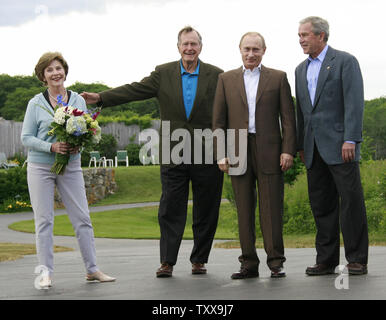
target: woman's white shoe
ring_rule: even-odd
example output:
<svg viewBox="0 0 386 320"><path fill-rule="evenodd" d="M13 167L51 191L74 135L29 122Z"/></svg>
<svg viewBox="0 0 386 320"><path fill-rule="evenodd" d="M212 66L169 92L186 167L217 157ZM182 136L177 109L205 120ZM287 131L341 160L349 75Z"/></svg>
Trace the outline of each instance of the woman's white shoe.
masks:
<svg viewBox="0 0 386 320"><path fill-rule="evenodd" d="M44 289L45 290L50 288L51 286L52 288L52 279L48 276L42 276L39 281L38 284L40 288L40 289Z"/></svg>
<svg viewBox="0 0 386 320"><path fill-rule="evenodd" d="M87 274L86 279L87 281L91 281L108 282L112 282L116 280L116 278L111 277L107 275L100 271L97 271L91 274Z"/></svg>

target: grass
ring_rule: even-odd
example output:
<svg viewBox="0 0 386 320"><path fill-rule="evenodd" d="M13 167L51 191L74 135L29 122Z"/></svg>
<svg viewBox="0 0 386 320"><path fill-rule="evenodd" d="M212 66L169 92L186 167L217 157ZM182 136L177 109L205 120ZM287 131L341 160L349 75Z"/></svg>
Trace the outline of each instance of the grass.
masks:
<svg viewBox="0 0 386 320"><path fill-rule="evenodd" d="M115 172L115 178L118 188L118 190L112 195L111 195L91 206L99 206L106 205L121 204L159 201L161 196L162 191L160 175L160 165L154 165L152 166L138 166L120 167L114 168ZM192 199L192 195L191 186L190 187L189 199Z"/></svg>
<svg viewBox="0 0 386 320"><path fill-rule="evenodd" d="M91 215L92 225L93 223L95 237L108 238L131 239L159 239L160 233L157 214L158 207L145 207L143 208L136 208L93 213ZM215 239L224 240L232 240L215 245L215 247L224 248L240 248L237 233L237 226L234 222L235 218L235 213L232 207L229 203L222 203L220 209L220 214ZM315 239L315 234L307 234L303 235L284 235L284 243L286 248L301 248L314 247ZM67 215L55 216L54 227L54 235L63 236L74 236L74 231ZM13 230L32 233L34 232L34 220L28 220L14 223L8 227ZM184 235L184 239L193 239L191 224L192 226L192 206L188 206L188 215ZM374 235L370 234L370 245L375 245L386 246L386 235L380 234ZM258 236L256 243L257 248L263 248L262 236Z"/></svg>
<svg viewBox="0 0 386 320"><path fill-rule="evenodd" d="M158 222L158 207L146 207L138 208L126 209L94 213L90 214L94 230L95 237L115 238L146 239L160 239L160 232ZM217 239L234 239L238 237L230 222L233 218L234 213L230 204L222 204L216 236ZM54 235L67 236L74 236L73 228L67 215L55 216L54 225ZM9 226L10 229L18 231L34 233L34 220L27 220L14 223ZM184 234L184 239L192 239L193 237L191 226L192 224L192 206L188 205L188 213L187 222Z"/></svg>
<svg viewBox="0 0 386 320"><path fill-rule="evenodd" d="M10 261L22 258L25 255L36 254L36 247L34 244L12 243L0 243L0 262L6 261ZM73 251L73 249L71 248L58 246L54 246L54 252L60 252Z"/></svg>
<svg viewBox="0 0 386 320"><path fill-rule="evenodd" d="M118 188L115 194L109 196L93 205L95 206L132 203L159 201L161 195L160 166L135 166L123 167L114 168L115 172L115 178Z"/></svg>
<svg viewBox="0 0 386 320"><path fill-rule="evenodd" d="M283 235L284 245L285 248L315 248L315 234L307 234L295 235ZM369 234L369 246L386 246L386 235L378 234ZM231 249L234 248L240 248L240 242L235 240L236 241L227 241L222 243L218 243L213 246L219 248ZM256 248L264 248L262 237L256 239ZM342 236L340 242L343 247L343 241Z"/></svg>
<svg viewBox="0 0 386 320"><path fill-rule="evenodd" d="M159 239L160 235L157 212L158 207L148 207L100 212L91 214L95 237L142 239ZM118 185L118 189L115 194L110 195L93 206L159 201L161 194L160 171L159 166L137 166L123 167L115 168L115 178ZM314 223L309 207L306 178L303 174L293 187L286 186L285 196L287 205L286 212L287 217L296 218L285 226L285 233L284 238L286 248L314 247L315 233L310 231L307 223ZM215 239L238 240L236 212L230 204L222 203L220 210L220 217ZM386 161L379 161L364 165L361 172L366 198L370 198L379 192L379 179L386 166ZM54 235L75 236L67 215L55 217ZM11 225L12 230L34 233L34 221L20 221ZM383 231L375 234L370 232L370 245L386 245L386 235ZM184 235L184 239L192 239L192 217L191 213L192 207L188 205L188 217ZM238 241L226 241L225 243L215 245L222 247L239 247ZM257 247L263 247L261 236L257 236ZM296 217L292 211L290 210L303 213Z"/></svg>

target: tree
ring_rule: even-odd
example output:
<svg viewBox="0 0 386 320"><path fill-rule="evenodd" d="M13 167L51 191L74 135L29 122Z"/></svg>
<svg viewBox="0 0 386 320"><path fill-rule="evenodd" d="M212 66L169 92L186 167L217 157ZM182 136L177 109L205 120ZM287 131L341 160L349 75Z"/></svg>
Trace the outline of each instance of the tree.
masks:
<svg viewBox="0 0 386 320"><path fill-rule="evenodd" d="M43 88L42 83L34 76L10 76L6 74L0 74L0 108L3 107L7 99L8 94L14 92L16 88L29 88L34 87Z"/></svg>
<svg viewBox="0 0 386 320"><path fill-rule="evenodd" d="M384 159L386 158L386 98L380 98L365 102L364 119L364 131L368 137L369 147L374 149L373 157L375 160Z"/></svg>
<svg viewBox="0 0 386 320"><path fill-rule="evenodd" d="M33 97L45 89L41 87L34 87L26 88L18 87L13 92L8 94L3 108L0 109L0 114L4 119L19 121L23 121L25 112L29 101Z"/></svg>
<svg viewBox="0 0 386 320"><path fill-rule="evenodd" d="M74 82L76 83L66 88L68 89L78 93L87 92L100 92L111 88L106 85L101 83L95 83L87 84L79 82Z"/></svg>

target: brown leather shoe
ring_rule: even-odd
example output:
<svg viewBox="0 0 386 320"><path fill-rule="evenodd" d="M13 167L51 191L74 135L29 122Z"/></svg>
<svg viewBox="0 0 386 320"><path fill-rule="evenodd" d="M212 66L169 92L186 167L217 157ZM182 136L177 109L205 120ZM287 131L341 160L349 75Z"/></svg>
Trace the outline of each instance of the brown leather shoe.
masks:
<svg viewBox="0 0 386 320"><path fill-rule="evenodd" d="M160 268L157 269L156 276L160 278L161 277L171 277L172 275L173 270L173 266L167 263L162 263L160 267Z"/></svg>
<svg viewBox="0 0 386 320"><path fill-rule="evenodd" d="M245 279L250 278L259 277L259 272L256 270L249 270L245 268L242 267L239 272L234 273L231 275L231 279L237 280L238 279Z"/></svg>
<svg viewBox="0 0 386 320"><path fill-rule="evenodd" d="M314 276L322 275L333 274L335 273L335 268L334 266L330 266L323 264L316 264L313 266L307 267L306 272L307 275Z"/></svg>
<svg viewBox="0 0 386 320"><path fill-rule="evenodd" d="M193 263L192 266L192 274L205 274L207 273L207 269L205 268L205 264L203 263Z"/></svg>
<svg viewBox="0 0 386 320"><path fill-rule="evenodd" d="M366 264L354 263L350 263L346 265L346 266L348 270L349 275L363 275L368 273L367 266Z"/></svg>

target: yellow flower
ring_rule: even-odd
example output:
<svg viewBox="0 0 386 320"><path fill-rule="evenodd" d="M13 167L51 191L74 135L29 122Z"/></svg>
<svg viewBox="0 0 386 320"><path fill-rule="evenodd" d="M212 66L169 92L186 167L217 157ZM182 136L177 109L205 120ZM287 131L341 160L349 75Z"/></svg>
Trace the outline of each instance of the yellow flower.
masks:
<svg viewBox="0 0 386 320"><path fill-rule="evenodd" d="M84 114L84 116L86 120L87 123L92 123L93 121L92 117L88 114Z"/></svg>
<svg viewBox="0 0 386 320"><path fill-rule="evenodd" d="M90 125L90 127L94 129L98 129L99 125L98 126L98 121L92 121Z"/></svg>

